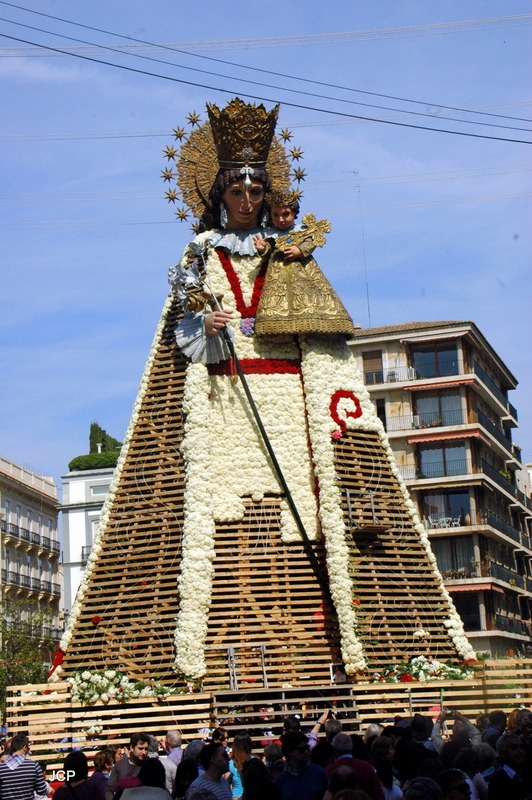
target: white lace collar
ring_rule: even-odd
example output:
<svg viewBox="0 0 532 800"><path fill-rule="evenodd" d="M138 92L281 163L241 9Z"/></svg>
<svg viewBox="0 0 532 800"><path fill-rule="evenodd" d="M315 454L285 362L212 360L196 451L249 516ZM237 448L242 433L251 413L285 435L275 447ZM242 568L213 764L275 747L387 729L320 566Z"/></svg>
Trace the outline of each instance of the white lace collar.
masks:
<svg viewBox="0 0 532 800"><path fill-rule="evenodd" d="M233 255L251 256L258 255L253 242L253 236L260 234L263 238L270 237L274 234L275 230L270 228L259 228L248 231L228 230L216 230L212 232L208 238L209 244L213 247L222 247L226 249Z"/></svg>

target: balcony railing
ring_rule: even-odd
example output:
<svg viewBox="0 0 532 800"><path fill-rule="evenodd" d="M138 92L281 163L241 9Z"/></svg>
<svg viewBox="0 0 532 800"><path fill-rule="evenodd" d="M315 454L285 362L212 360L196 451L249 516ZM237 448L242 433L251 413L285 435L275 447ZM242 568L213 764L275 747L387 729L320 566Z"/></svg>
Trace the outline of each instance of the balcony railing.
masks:
<svg viewBox="0 0 532 800"><path fill-rule="evenodd" d="M416 370L412 367L403 366L377 370L364 370L364 380L366 385L372 385L385 383L404 382L417 379L417 375Z"/></svg>
<svg viewBox="0 0 532 800"><path fill-rule="evenodd" d="M498 614L487 616L487 630L500 630L519 634L527 636L531 635L532 631L530 622L524 620L511 618Z"/></svg>
<svg viewBox="0 0 532 800"><path fill-rule="evenodd" d="M477 409L477 416L478 420L483 427L504 447L506 451L513 454L512 442L500 429L497 425L482 412Z"/></svg>
<svg viewBox="0 0 532 800"><path fill-rule="evenodd" d="M22 541L27 542L38 547L42 547L56 553L60 553L60 547L59 543L49 537L43 536L36 532L30 531L17 525L11 523L7 523L2 519L0 528L6 535L11 536Z"/></svg>
<svg viewBox="0 0 532 800"><path fill-rule="evenodd" d="M516 421L518 420L517 411L513 405L509 402L508 403L508 410L510 414Z"/></svg>
<svg viewBox="0 0 532 800"><path fill-rule="evenodd" d="M60 595L61 589L59 584L33 577L32 577L8 570L2 568L2 583L17 586L35 591L48 593L55 595Z"/></svg>
<svg viewBox="0 0 532 800"><path fill-rule="evenodd" d="M508 536L517 542L520 542L520 535L518 530L489 510L485 514L486 523L492 527Z"/></svg>
<svg viewBox="0 0 532 800"><path fill-rule="evenodd" d="M513 496L516 496L516 487L509 481L496 469L483 459L481 459L481 471L493 480L502 488Z"/></svg>
<svg viewBox="0 0 532 800"><path fill-rule="evenodd" d="M416 467L413 465L405 465L399 466L398 464L398 469L404 481L413 480L416 478Z"/></svg>
<svg viewBox="0 0 532 800"><path fill-rule="evenodd" d="M525 581L524 576L515 571L494 562L485 560L481 562L481 572L483 577L490 577L502 580L510 585L525 589Z"/></svg>
<svg viewBox="0 0 532 800"><path fill-rule="evenodd" d="M481 622L479 614L466 614L461 616L462 622L463 622L465 631L481 631Z"/></svg>
<svg viewBox="0 0 532 800"><path fill-rule="evenodd" d="M438 413L439 412L432 412L420 414L412 414L395 417L387 417L386 422L386 428L388 432L402 430L418 430L430 428L460 425L466 423L467 419L465 413L460 409Z"/></svg>
<svg viewBox="0 0 532 800"><path fill-rule="evenodd" d="M525 588L527 591L532 593L532 578L525 576Z"/></svg>
<svg viewBox="0 0 532 800"><path fill-rule="evenodd" d="M504 407L508 409L509 403L507 396L503 392L487 374L477 362L473 360L473 371L481 380L484 384L501 403Z"/></svg>
<svg viewBox="0 0 532 800"><path fill-rule="evenodd" d="M470 471L468 463L466 459L455 459L442 462L437 462L423 466L418 472L416 478L421 479L447 477L468 474Z"/></svg>

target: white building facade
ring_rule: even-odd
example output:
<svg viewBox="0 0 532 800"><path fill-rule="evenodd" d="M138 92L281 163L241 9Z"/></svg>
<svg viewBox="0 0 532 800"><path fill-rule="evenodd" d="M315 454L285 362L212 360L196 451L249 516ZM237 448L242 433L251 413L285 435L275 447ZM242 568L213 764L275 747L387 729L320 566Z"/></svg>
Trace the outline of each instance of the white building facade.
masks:
<svg viewBox="0 0 532 800"><path fill-rule="evenodd" d="M61 506L62 518L64 588L63 602L66 615L70 612L89 557L103 506L114 472L112 468L72 471L62 477L63 501Z"/></svg>
<svg viewBox="0 0 532 800"><path fill-rule="evenodd" d="M58 534L58 510L57 487L52 478L40 476L0 455L0 525L1 547L1 577L0 594L3 602L13 599L20 602L29 610L51 612L51 627L45 633L59 639L63 628L59 610L61 592L60 557L60 546Z"/></svg>

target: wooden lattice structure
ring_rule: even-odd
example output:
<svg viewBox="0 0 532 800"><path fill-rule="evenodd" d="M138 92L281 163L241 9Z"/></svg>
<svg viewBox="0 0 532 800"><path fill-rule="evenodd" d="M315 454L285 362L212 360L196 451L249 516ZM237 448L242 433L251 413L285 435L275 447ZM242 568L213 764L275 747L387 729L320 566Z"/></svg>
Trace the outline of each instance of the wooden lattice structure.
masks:
<svg viewBox="0 0 532 800"><path fill-rule="evenodd" d="M346 732L363 732L370 722L390 722L397 715L407 717L416 712L436 717L441 706L459 710L474 722L480 714L500 708L508 712L517 707L529 707L532 703L532 659L505 659L484 662L475 667L473 677L469 680L403 684L316 685L312 683L296 688L276 689L248 688L244 691L198 693L172 696L159 703L137 698L126 705L107 705L83 706L71 700L69 683L58 683L51 690L49 685L11 686L7 693L7 725L10 733L28 731L32 741L32 758L46 761L50 767L61 764L73 737L89 755L92 742L95 749L106 743L127 742L132 733L143 729L161 738L168 729L180 728L183 732L184 743L203 736L205 727L221 723L232 732L246 727L252 735L258 752L262 751L260 744L268 733L279 734L283 717L291 713L300 713L303 727L311 726L325 708L334 707ZM97 735L88 734L97 725Z"/></svg>
<svg viewBox="0 0 532 800"><path fill-rule="evenodd" d="M174 683L174 629L179 607L177 587L181 555L185 477L180 447L183 436L182 400L187 362L174 343L174 330L179 316L176 303L169 309L101 544L102 548L64 659L62 679L81 669L122 668L135 678ZM280 496L265 496L261 502L246 501L246 514L241 522L217 524L215 573L206 647L207 672L203 682L204 691L330 683L332 665L341 661L336 614L325 599L301 544L282 544L280 537ZM358 604L359 632L372 670L423 652L443 659L457 656L442 621L449 616L449 606L405 505L405 501L378 434L350 431L336 445L338 478L343 490L346 527L350 534L351 568ZM322 568L326 570L322 543L314 546ZM420 629L430 635L430 649L416 634Z"/></svg>

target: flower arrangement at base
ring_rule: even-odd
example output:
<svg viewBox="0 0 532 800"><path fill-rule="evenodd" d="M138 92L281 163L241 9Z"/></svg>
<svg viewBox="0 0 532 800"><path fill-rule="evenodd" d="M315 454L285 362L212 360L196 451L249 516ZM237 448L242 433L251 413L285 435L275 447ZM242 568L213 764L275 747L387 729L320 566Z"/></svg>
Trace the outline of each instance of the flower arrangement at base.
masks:
<svg viewBox="0 0 532 800"><path fill-rule="evenodd" d="M111 669L104 672L97 672L89 670L74 673L67 681L72 685L72 699L87 705L93 705L100 701L106 704L111 702L126 703L136 697L147 697L159 699L164 699L171 694L180 691L170 687L155 683L149 684L143 681L133 681L123 672Z"/></svg>
<svg viewBox="0 0 532 800"><path fill-rule="evenodd" d="M411 658L409 662L391 666L384 669L382 673L374 673L373 683L400 683L423 682L450 680L465 680L473 677L473 671L465 665L454 665L450 659L445 662L438 661L431 656L427 657L421 655Z"/></svg>

